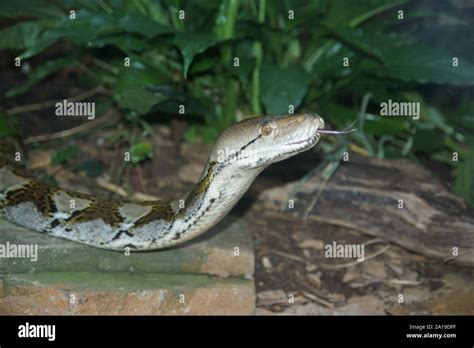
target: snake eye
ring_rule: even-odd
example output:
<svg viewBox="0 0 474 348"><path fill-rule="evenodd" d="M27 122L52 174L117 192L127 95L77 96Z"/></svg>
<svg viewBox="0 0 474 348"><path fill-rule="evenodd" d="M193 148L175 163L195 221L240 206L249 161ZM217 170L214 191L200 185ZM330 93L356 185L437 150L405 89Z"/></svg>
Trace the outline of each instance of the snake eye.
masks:
<svg viewBox="0 0 474 348"><path fill-rule="evenodd" d="M267 136L271 134L273 129L269 124L265 124L263 125L262 125L260 129L260 133L264 136Z"/></svg>

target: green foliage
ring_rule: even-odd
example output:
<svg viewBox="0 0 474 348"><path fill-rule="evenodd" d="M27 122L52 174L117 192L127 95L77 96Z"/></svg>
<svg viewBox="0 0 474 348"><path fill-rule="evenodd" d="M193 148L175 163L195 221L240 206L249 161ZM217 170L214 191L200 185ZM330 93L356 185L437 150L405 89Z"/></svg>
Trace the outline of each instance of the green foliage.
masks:
<svg viewBox="0 0 474 348"><path fill-rule="evenodd" d="M453 191L472 205L474 201L474 145L471 145L469 155L461 167L458 175L454 184Z"/></svg>
<svg viewBox="0 0 474 348"><path fill-rule="evenodd" d="M12 119L1 113L0 114L0 137L6 137L10 136L15 135L17 134L17 130L15 126L12 121Z"/></svg>
<svg viewBox="0 0 474 348"><path fill-rule="evenodd" d="M310 81L310 77L301 66L293 66L285 69L272 65L262 65L260 76L260 88L262 101L265 107L265 111L269 114L275 114L288 113L289 105L293 105L295 110L299 107L307 91Z"/></svg>
<svg viewBox="0 0 474 348"><path fill-rule="evenodd" d="M79 154L80 151L78 146L76 145L69 145L54 153L51 157L51 164L54 165L62 164L66 163L71 159L75 157Z"/></svg>
<svg viewBox="0 0 474 348"><path fill-rule="evenodd" d="M185 78L187 78L188 71L191 64L193 60L196 55L203 52L210 47L216 44L217 40L214 36L210 35L199 34L191 33L186 33L178 32L175 36L173 43L178 47L182 54L183 58L183 73Z"/></svg>
<svg viewBox="0 0 474 348"><path fill-rule="evenodd" d="M416 45L405 45L400 47L389 48L384 51L383 58L384 66L373 61L366 64L364 68L367 72L376 74L383 78L389 78L402 80L408 82L416 82L422 84L430 83L445 84L464 86L474 86L474 66L466 61L458 58L457 67L453 67L453 57L443 52L427 47Z"/></svg>
<svg viewBox="0 0 474 348"><path fill-rule="evenodd" d="M141 143L134 144L130 149L130 159L132 163L137 163L152 157L152 147L150 143L144 142L139 142Z"/></svg>
<svg viewBox="0 0 474 348"><path fill-rule="evenodd" d="M28 77L27 81L22 85L18 87L11 89L5 93L5 97L15 97L23 94L48 76L55 72L59 71L67 67L72 67L78 63L75 59L65 58L60 58L58 59L54 59L46 62L33 71Z"/></svg>
<svg viewBox="0 0 474 348"><path fill-rule="evenodd" d="M33 65L23 84L6 91L4 97L23 98L29 90L65 68L77 68L82 80L106 88L131 128L150 129L148 123L182 116L189 124L184 137L189 141L203 140L211 144L225 127L239 119L264 112L269 114L286 113L292 104L297 112L316 112L322 115L328 125L343 128L357 120L360 131L351 134L349 140L374 156L387 158L427 156L450 165L456 178L454 190L473 205L472 190L472 150L468 143L474 139L474 76L472 19L458 1L420 2L413 0L313 0L258 0L187 1L163 0L46 1L4 0L0 3L0 16L7 25L0 30L0 49L7 50ZM420 104L421 116L418 120L408 117L380 117L380 104L390 99L400 102L416 102ZM150 157L151 149L142 135L138 144L131 146L135 162ZM41 60L41 55L54 45L54 57ZM452 152L459 152L460 162L452 161ZM0 116L0 129L6 128ZM185 115L178 113L184 105Z"/></svg>

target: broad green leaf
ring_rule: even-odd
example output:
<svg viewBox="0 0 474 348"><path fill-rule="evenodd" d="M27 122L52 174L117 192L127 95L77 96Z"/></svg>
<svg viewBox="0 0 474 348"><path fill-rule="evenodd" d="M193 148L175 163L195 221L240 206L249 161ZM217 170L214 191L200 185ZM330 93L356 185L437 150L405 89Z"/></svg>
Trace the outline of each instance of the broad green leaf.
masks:
<svg viewBox="0 0 474 348"><path fill-rule="evenodd" d="M67 13L63 14L59 21L55 21L40 37L40 40L47 42L53 42L61 38L71 41L79 45L86 46L92 46L95 39L102 35L114 34L123 31L118 22L119 18L108 15L104 11L96 12L85 8L76 11L74 19L71 19Z"/></svg>
<svg viewBox="0 0 474 348"><path fill-rule="evenodd" d="M263 64L261 68L260 77L260 87L261 99L267 113L271 114L288 113L289 105L293 105L295 109L300 105L307 92L310 80L309 76L301 66L293 66L286 69L273 65L267 64Z"/></svg>
<svg viewBox="0 0 474 348"><path fill-rule="evenodd" d="M460 172L454 183L453 187L453 191L458 195L464 199L470 206L474 207L474 145L471 144L469 154L464 163L462 164Z"/></svg>
<svg viewBox="0 0 474 348"><path fill-rule="evenodd" d="M334 24L338 26L346 26L355 27L366 20L403 3L408 0L359 0L355 1L339 0L328 1L329 6L329 10L326 14L324 20L326 22Z"/></svg>
<svg viewBox="0 0 474 348"><path fill-rule="evenodd" d="M410 121L403 117L395 117L385 118L377 115L366 113L364 121L364 131L366 134L381 135L393 135L408 131L410 130ZM327 123L333 124L340 128L344 128L351 124L357 117L359 111L351 109L339 104L333 103L329 103L322 108L324 114L322 116Z"/></svg>
<svg viewBox="0 0 474 348"><path fill-rule="evenodd" d="M115 22L115 18L107 15L105 13L98 13L85 9L77 10L75 19L70 19L69 16L64 16L63 20L54 29L50 30L51 34L60 37L70 40L80 45L86 46L91 43L101 34L107 34L119 32L119 27L114 27Z"/></svg>
<svg viewBox="0 0 474 348"><path fill-rule="evenodd" d="M186 33L177 33L175 37L173 42L179 49L183 57L183 74L185 78L187 78L187 74L190 66L193 60L196 55L202 53L210 47L215 45L218 41L218 39L211 35L204 34Z"/></svg>
<svg viewBox="0 0 474 348"><path fill-rule="evenodd" d="M122 29L127 32L131 32L140 34L144 36L148 39L150 39L160 34L172 32L171 29L164 26L156 22L149 17L143 16L137 13L129 13L118 20L118 27Z"/></svg>
<svg viewBox="0 0 474 348"><path fill-rule="evenodd" d="M53 60L49 60L45 62L32 70L28 77L27 81L22 85L18 87L13 88L9 90L5 93L5 97L15 97L22 94L26 92L36 84L55 72L59 71L66 67L73 67L79 63L76 59L72 58L60 58Z"/></svg>
<svg viewBox="0 0 474 348"><path fill-rule="evenodd" d="M0 3L0 17L7 18L11 18L28 16L29 17L31 16L39 18L58 18L63 15L62 11L51 1L46 2L41 0L2 0Z"/></svg>
<svg viewBox="0 0 474 348"><path fill-rule="evenodd" d="M50 28L52 22L45 20L39 20L35 21L21 22L15 25L8 27L0 32L0 48L20 50L21 49L25 51L19 55L22 59L26 59L40 52L58 40L66 35L66 31L53 28L55 27Z"/></svg>
<svg viewBox="0 0 474 348"><path fill-rule="evenodd" d="M386 118L378 115L366 114L364 124L364 132L368 134L381 135L387 135L391 134L393 135L410 129L410 122L404 117L390 117Z"/></svg>
<svg viewBox="0 0 474 348"><path fill-rule="evenodd" d="M431 129L417 129L416 133L414 137L413 149L415 152L424 153L430 154L437 150L441 149L443 146L443 135L438 129L433 128Z"/></svg>
<svg viewBox="0 0 474 348"><path fill-rule="evenodd" d="M152 66L143 64L142 62L138 60L140 57L135 58L130 56L131 62L130 67L125 67L122 65L117 76L117 80L114 85L114 90L117 92L136 86L140 86L143 88L147 88L158 85L160 83L167 80L167 77L162 74L159 70Z"/></svg>
<svg viewBox="0 0 474 348"><path fill-rule="evenodd" d="M60 39L62 35L54 32L46 31L41 34L39 38L26 47L25 51L24 51L18 56L22 59L26 59L31 57L41 52L48 47Z"/></svg>
<svg viewBox="0 0 474 348"><path fill-rule="evenodd" d="M406 46L386 48L383 52L383 60L386 66L382 66L373 61L366 61L362 66L367 73L374 74L384 78L388 77L394 79L409 82L447 84L463 86L474 86L474 66L460 57L448 52L443 52L421 45L404 45ZM453 66L453 60L454 56L458 59L457 66Z"/></svg>
<svg viewBox="0 0 474 348"><path fill-rule="evenodd" d="M0 31L0 49L13 49L17 50L26 48L34 45L38 39L45 25L45 21L30 21L26 22L21 22L14 25L8 27Z"/></svg>
<svg viewBox="0 0 474 348"><path fill-rule="evenodd" d="M142 142L134 145L130 148L130 159L132 163L137 163L142 161L148 158L151 158L153 154L152 151L152 145L146 142Z"/></svg>
<svg viewBox="0 0 474 348"><path fill-rule="evenodd" d="M90 47L96 47L101 48L110 45L114 46L122 50L143 51L151 47L149 43L145 40L134 35L127 33L122 33L118 34L113 34L100 37L91 42Z"/></svg>
<svg viewBox="0 0 474 348"><path fill-rule="evenodd" d="M130 85L120 91L119 91L114 94L114 98L121 108L135 111L138 115L142 115L148 113L153 106L166 98L151 92L142 86L138 85Z"/></svg>
<svg viewBox="0 0 474 348"><path fill-rule="evenodd" d="M338 41L355 50L365 54L368 56L381 62L384 62L383 57L383 52L384 44L380 42L374 43L376 36L371 36L369 41L367 36L364 32L360 30L350 29L338 28L327 26L327 34L332 37ZM386 40L389 38L383 38Z"/></svg>

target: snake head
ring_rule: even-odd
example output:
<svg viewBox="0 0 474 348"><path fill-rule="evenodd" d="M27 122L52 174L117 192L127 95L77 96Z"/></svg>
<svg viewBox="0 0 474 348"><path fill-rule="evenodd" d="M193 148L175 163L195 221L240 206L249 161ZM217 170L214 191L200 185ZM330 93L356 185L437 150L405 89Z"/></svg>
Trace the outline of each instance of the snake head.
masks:
<svg viewBox="0 0 474 348"><path fill-rule="evenodd" d="M295 114L294 115L264 116L251 118L232 125L224 131L218 139L211 154L211 160L226 164L232 164L242 169L264 168L271 164L285 159L312 148L318 141L320 137L318 130L324 128L324 120L317 114Z"/></svg>

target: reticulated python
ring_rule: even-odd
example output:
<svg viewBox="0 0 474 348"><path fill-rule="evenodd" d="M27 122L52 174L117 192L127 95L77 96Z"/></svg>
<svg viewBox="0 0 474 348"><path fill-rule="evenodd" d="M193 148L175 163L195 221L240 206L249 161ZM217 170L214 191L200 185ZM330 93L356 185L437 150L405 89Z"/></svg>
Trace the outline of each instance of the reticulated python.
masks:
<svg viewBox="0 0 474 348"><path fill-rule="evenodd" d="M181 199L139 202L104 199L49 186L31 178L15 158L18 157L18 150L13 143L2 145L0 152L0 216L14 223L36 231L101 248L116 250L122 250L127 247L134 250L150 250L159 249L183 243L202 234L224 217L246 191L261 171L271 164L285 159L311 148L318 142L324 122L320 116L308 114L267 116L248 119L230 126L218 138L212 150L208 161L199 180L186 196Z"/></svg>

